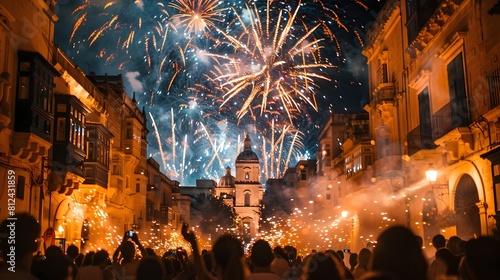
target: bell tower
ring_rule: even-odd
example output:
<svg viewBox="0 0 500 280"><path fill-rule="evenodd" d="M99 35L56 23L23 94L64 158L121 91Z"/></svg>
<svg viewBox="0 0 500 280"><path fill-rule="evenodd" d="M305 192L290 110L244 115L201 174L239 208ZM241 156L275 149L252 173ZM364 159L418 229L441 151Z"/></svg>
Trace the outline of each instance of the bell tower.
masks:
<svg viewBox="0 0 500 280"><path fill-rule="evenodd" d="M252 149L252 142L248 133L246 133L244 141L244 146L243 150L237 157L235 164L236 169L235 184L235 203L234 208L240 222L239 226L241 231L245 233L246 236L253 237L258 233L260 214L260 206L263 194L262 184L260 182L260 162L258 157Z"/></svg>

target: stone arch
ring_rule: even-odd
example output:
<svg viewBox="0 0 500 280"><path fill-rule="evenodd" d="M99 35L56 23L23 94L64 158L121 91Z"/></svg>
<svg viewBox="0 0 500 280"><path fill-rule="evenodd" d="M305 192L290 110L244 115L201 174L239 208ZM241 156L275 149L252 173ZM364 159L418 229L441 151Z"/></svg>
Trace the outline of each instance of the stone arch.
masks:
<svg viewBox="0 0 500 280"><path fill-rule="evenodd" d="M454 208L456 216L456 226L457 236L467 240L472 238L481 234L481 224L479 210L477 204L480 203L478 190L473 178L469 174L464 174L460 179L457 184L454 196Z"/></svg>

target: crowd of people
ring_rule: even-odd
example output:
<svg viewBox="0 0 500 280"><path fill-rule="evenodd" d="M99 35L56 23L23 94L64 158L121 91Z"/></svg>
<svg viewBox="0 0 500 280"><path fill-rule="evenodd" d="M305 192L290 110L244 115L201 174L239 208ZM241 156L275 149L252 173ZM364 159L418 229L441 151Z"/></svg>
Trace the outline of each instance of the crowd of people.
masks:
<svg viewBox="0 0 500 280"><path fill-rule="evenodd" d="M35 218L27 213L16 214L15 245L8 241L12 239L11 221L5 220L0 225L0 248L2 255L0 270L0 279L81 280L140 280L144 279L153 280L207 280L300 280L357 279L372 280L378 279L397 280L490 280L500 279L500 240L491 236L483 236L465 241L454 235L447 240L443 235L438 234L431 240L436 253L429 260L424 256L422 238L413 234L409 229L401 226L389 227L380 234L375 245L371 243L357 253L343 250L326 250L322 252L313 251L305 256L300 256L292 245L273 247L266 241L261 239L254 242L248 254L245 254L241 241L230 235L223 235L216 240L211 250L199 250L195 233L188 230L188 224L182 226L182 236L191 246L191 256L182 248L168 251L160 257L151 249L143 247L136 233L132 231L126 232L121 243L111 255L106 250L92 251L82 254L77 246L73 245L68 246L65 253L59 246L47 247L43 256L38 252L41 229ZM15 256L11 255L14 248Z"/></svg>

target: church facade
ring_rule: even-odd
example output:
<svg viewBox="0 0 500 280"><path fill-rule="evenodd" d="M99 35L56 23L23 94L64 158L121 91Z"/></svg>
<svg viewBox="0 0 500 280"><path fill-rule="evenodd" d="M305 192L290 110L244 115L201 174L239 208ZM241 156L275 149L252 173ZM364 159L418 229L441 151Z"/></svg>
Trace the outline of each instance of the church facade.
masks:
<svg viewBox="0 0 500 280"><path fill-rule="evenodd" d="M260 162L258 156L252 149L252 143L247 133L245 138L243 151L237 157L235 163L235 176L231 175L232 171L230 167L226 168L225 174L221 177L217 186L214 190L214 195L221 198L228 205L234 209L237 217L237 226L245 235L253 237L258 233L260 214L260 206L263 194L263 190L262 185L259 180L260 176Z"/></svg>

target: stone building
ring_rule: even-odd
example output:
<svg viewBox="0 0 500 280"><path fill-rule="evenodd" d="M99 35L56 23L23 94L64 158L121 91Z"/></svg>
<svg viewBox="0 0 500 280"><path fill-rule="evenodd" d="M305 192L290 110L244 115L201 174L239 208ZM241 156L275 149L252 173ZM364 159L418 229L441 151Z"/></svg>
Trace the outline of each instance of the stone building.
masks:
<svg viewBox="0 0 500 280"><path fill-rule="evenodd" d="M125 91L122 75L108 76L87 75L54 45L54 25L57 20L55 13L55 1L22 0L17 2L2 0L0 4L0 176L6 178L8 174L16 174L15 179L9 188L0 188L0 219L7 218L9 199L17 212L28 212L38 218L43 231L53 227L55 231L55 240L46 239L43 245L47 246L56 243L62 247L72 244L89 249L104 248L114 251L115 245L126 230L135 229L143 236L150 234L140 230L146 217L148 186L155 177L149 177L146 153L147 124L144 109L139 109L134 97L130 98ZM159 176L167 182L166 186L179 203L179 207L186 207L178 190L178 183ZM167 205L175 211L174 202ZM172 224L175 214L172 218L167 224ZM9 194L15 189L15 196Z"/></svg>
<svg viewBox="0 0 500 280"><path fill-rule="evenodd" d="M258 157L252 149L252 144L249 135L247 134L244 141L244 147L237 157L235 163L235 176L231 176L231 170L228 166L224 175L220 178L218 186L214 190L214 195L223 199L226 204L234 208L237 218L237 223L243 233L255 237L259 229L260 209L263 192L262 184L260 182L260 162Z"/></svg>
<svg viewBox="0 0 500 280"><path fill-rule="evenodd" d="M345 216L351 233L345 236L351 249L356 250L378 235L381 229L392 224L405 225L424 238L424 246L428 245L433 235L439 232L448 237L455 235L465 239L494 232L500 202L496 185L499 178L496 170L498 163L498 114L500 35L495 30L498 25L498 1L410 1L388 0L366 34L367 41L362 54L366 56L369 70L370 102L365 108L369 115L365 122L368 137L358 144L348 145L345 137L339 139L342 130L349 131L349 125L334 121L341 116L333 116L320 134L320 150L316 157L320 165L318 177L330 183L339 200L331 205L337 207L337 217ZM356 146L367 154L360 159L358 170L349 164L355 155ZM437 179L428 181L425 175L431 175L430 171L437 171ZM338 140L344 141L339 147Z"/></svg>

